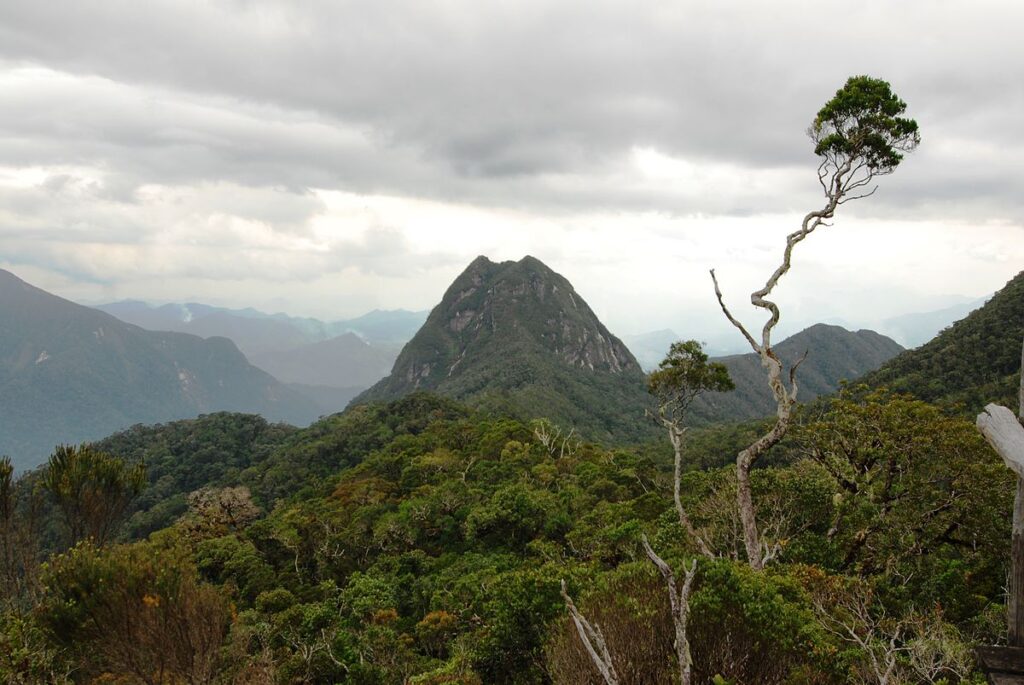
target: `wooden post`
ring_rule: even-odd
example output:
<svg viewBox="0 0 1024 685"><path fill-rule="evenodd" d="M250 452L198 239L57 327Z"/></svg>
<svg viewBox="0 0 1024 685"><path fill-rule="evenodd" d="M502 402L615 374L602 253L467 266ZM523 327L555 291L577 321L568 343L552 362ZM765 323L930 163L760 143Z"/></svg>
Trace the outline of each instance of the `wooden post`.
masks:
<svg viewBox="0 0 1024 685"><path fill-rule="evenodd" d="M1011 549L1011 566L1007 597L1008 648L978 648L977 653L979 661L986 673L990 682L998 685L1024 683L1024 425L1024 345L1022 345L1022 368L1019 394L1018 417L1012 411L999 405L989 404L977 418L977 427L1007 465L1017 476L1016 491L1013 511Z"/></svg>
<svg viewBox="0 0 1024 685"><path fill-rule="evenodd" d="M1008 590L1010 594L1008 601L1009 647L1024 647L1024 476L1018 474L1013 516L1011 551L1011 576ZM1022 345L1021 374L1018 403L1018 428L1024 421L1024 345ZM1024 461L1024 440L1020 436L1018 431L1017 459Z"/></svg>

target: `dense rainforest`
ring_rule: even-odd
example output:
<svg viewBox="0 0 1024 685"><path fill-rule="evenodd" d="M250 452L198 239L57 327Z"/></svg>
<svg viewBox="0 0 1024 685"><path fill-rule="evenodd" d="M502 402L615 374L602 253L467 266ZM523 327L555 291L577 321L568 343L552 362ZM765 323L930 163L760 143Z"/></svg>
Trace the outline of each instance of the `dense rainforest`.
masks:
<svg viewBox="0 0 1024 685"><path fill-rule="evenodd" d="M149 483L118 516L128 519L116 539L74 541L73 520L96 518L88 507L72 510L43 472L3 482L4 606L0 671L7 682L600 683L567 616L559 585L564 579L581 610L601 626L624 682L670 682L672 675L672 626L662 581L639 547L641 532L677 568L698 552L673 512L671 459L654 447L609 450L566 435L547 421L526 422L478 413L432 394L414 394L396 402L359 407L300 431L242 415L222 414L119 434L100 444L112 462L147 465ZM773 465L754 470L754 489L765 531L780 547L778 558L762 573L747 568L736 522L734 466L693 467L682 474L683 505L719 557L699 564L690 605L695 682L873 682L872 664L891 657L902 682L965 682L974 678L969 646L1000 639L1013 482L969 420L912 398L863 389L847 392L802 421ZM750 427L720 428L711 442L743 442ZM32 567L46 538L59 547L44 566ZM42 511L55 531L48 539L30 517ZM692 451L716 434L695 435Z"/></svg>

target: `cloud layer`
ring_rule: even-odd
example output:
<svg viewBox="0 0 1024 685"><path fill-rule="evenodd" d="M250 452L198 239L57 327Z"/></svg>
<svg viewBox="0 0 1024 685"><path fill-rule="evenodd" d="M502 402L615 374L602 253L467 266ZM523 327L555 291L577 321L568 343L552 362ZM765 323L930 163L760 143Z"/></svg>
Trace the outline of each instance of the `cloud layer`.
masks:
<svg viewBox="0 0 1024 685"><path fill-rule="evenodd" d="M529 252L551 262L623 328L711 327L705 277L708 266L735 266L740 284L762 281L795 219L820 202L805 128L817 110L850 74L867 73L889 79L922 126L924 144L872 199L846 206L834 231L848 231L842 255L808 247L800 268L823 279L790 306L799 319L868 321L872 306L906 310L931 306L932 295L978 295L998 287L1024 264L1024 182L1018 168L1024 149L1024 52L1018 46L1024 8L1008 2L742 2L308 2L237 0L201 3L13 0L0 6L0 263L70 297L190 298L329 316L351 315L374 306L429 307L452 276L476 253L513 257ZM878 306L877 290L899 293ZM922 245L907 245L905 236L925 237Z"/></svg>

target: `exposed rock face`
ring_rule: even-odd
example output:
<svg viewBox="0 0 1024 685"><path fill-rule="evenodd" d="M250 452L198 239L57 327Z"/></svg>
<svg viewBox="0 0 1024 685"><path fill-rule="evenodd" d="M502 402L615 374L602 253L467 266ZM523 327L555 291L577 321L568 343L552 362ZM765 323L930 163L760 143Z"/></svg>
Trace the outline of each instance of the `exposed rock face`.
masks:
<svg viewBox="0 0 1024 685"><path fill-rule="evenodd" d="M502 407L523 415L544 416L574 425L589 425L596 437L608 437L630 426L626 433L645 431L643 413L647 400L640 365L622 342L608 331L569 282L538 260L528 256L519 261L495 263L483 256L476 258L452 284L415 337L402 350L390 375L355 401L392 399L416 390L429 390L490 406L500 395ZM626 416L615 419L608 413L614 408ZM587 395L597 407L582 406ZM610 415L595 418L594 411ZM611 424L622 424L614 431Z"/></svg>

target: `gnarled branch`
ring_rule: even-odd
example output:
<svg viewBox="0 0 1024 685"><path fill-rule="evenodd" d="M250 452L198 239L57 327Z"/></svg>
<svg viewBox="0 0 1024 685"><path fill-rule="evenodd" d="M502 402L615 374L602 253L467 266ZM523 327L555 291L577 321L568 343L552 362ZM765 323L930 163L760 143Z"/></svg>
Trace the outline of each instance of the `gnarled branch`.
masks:
<svg viewBox="0 0 1024 685"><path fill-rule="evenodd" d="M679 685L692 685L692 657L687 632L689 609L689 599L696 574L697 560L693 560L689 568L684 567L684 574L682 586L678 587L676 577L670 566L653 550L645 533L641 539L644 550L648 557L657 568L665 580L670 600L670 609L675 629L675 645L679 670Z"/></svg>
<svg viewBox="0 0 1024 685"><path fill-rule="evenodd" d="M588 654L607 685L618 685L619 681L607 644L599 626L591 623L581 614L567 592L566 584L563 578L561 582L561 594L574 624Z"/></svg>

